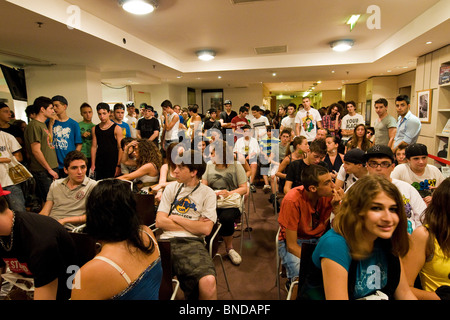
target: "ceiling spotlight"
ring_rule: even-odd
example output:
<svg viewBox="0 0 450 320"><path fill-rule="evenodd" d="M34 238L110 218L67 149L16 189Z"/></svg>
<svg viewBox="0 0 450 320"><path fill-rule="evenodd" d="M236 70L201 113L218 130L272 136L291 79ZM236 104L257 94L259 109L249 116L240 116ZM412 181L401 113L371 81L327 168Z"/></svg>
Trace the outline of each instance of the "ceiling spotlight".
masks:
<svg viewBox="0 0 450 320"><path fill-rule="evenodd" d="M119 4L121 5L124 10L130 13L138 15L142 15L147 14L152 12L157 8L158 4L157 0L119 0Z"/></svg>
<svg viewBox="0 0 450 320"><path fill-rule="evenodd" d="M200 50L196 52L198 59L199 59L203 61L209 61L214 59L216 54L213 50Z"/></svg>
<svg viewBox="0 0 450 320"><path fill-rule="evenodd" d="M333 50L339 52L343 52L348 50L352 47L354 43L353 40L340 40L332 42L331 41L330 45Z"/></svg>

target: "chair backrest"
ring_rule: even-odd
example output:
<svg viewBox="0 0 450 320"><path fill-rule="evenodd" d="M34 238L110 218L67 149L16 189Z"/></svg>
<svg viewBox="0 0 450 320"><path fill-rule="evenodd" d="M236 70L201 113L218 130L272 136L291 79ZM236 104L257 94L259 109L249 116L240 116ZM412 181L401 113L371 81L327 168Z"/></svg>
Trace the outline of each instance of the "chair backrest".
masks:
<svg viewBox="0 0 450 320"><path fill-rule="evenodd" d="M214 257L218 251L219 245L220 247L219 239L217 236L220 229L222 225L217 221L214 225L209 235L205 237L206 247L211 257Z"/></svg>
<svg viewBox="0 0 450 320"><path fill-rule="evenodd" d="M172 277L173 278L171 262L171 245L169 240L163 239L165 240L159 239L158 242L163 272L159 293L159 300L170 300L171 297L173 293Z"/></svg>
<svg viewBox="0 0 450 320"><path fill-rule="evenodd" d="M77 264L80 268L86 263L94 258L99 251L100 245L96 240L89 235L85 233L69 232L74 242L76 250L77 256Z"/></svg>
<svg viewBox="0 0 450 320"><path fill-rule="evenodd" d="M155 205L155 198L153 194L139 194L135 193L134 195L136 203L136 208L137 212L141 219L141 223L144 225L149 226L155 223L156 218Z"/></svg>
<svg viewBox="0 0 450 320"><path fill-rule="evenodd" d="M313 252L316 246L316 244L306 243L302 243L301 250L300 268L299 271L298 288L301 288L305 281L306 277L310 271L313 266L312 257Z"/></svg>

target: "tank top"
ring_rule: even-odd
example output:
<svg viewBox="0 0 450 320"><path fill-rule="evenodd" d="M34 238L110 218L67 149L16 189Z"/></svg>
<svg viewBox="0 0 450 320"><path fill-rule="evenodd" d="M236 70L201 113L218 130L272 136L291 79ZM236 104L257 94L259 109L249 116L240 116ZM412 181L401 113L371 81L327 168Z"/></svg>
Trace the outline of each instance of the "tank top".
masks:
<svg viewBox="0 0 450 320"><path fill-rule="evenodd" d="M441 249L437 240L435 238L434 243L434 252L433 257L430 261L426 261L420 272L420 278L422 287L424 290L434 292L438 288L443 285L450 286L450 258L446 258L443 253Z"/></svg>
<svg viewBox="0 0 450 320"><path fill-rule="evenodd" d="M118 150L117 141L114 134L116 125L114 122L108 129L102 130L97 124L95 127L95 133L97 141L97 148L95 165L97 170L100 169L101 171L115 169L117 165L118 161Z"/></svg>
<svg viewBox="0 0 450 320"><path fill-rule="evenodd" d="M159 257L144 270L135 281L132 282L128 275L127 275L123 269L110 259L102 256L97 255L94 259L101 260L107 263L116 269L120 273L129 286L111 298L113 300L159 300L159 292L162 276L162 269L161 258ZM156 242L148 233L144 231L154 243L159 252L158 246Z"/></svg>

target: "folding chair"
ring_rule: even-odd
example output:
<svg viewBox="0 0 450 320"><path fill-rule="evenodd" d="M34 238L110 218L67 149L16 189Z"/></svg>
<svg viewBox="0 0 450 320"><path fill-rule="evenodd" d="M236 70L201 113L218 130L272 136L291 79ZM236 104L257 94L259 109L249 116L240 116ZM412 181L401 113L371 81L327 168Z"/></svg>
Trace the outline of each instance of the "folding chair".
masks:
<svg viewBox="0 0 450 320"><path fill-rule="evenodd" d="M230 290L229 283L227 277L226 271L224 266L223 259L220 253L218 253L218 249L220 244L218 240L219 240L217 236L221 226L220 222L216 222L214 225L212 230L210 234L206 237L205 236L206 247L212 259L214 260L217 256L220 260L221 265L224 275L228 290L229 292Z"/></svg>
<svg viewBox="0 0 450 320"><path fill-rule="evenodd" d="M160 239L158 242L163 272L159 293L159 300L174 300L178 291L179 287L179 281L173 277L172 271L171 256L171 245L169 240L164 240Z"/></svg>
<svg viewBox="0 0 450 320"><path fill-rule="evenodd" d="M143 194L133 193L136 203L136 208L137 212L141 219L142 224L150 227L154 225L156 219L155 200L155 196L152 194Z"/></svg>

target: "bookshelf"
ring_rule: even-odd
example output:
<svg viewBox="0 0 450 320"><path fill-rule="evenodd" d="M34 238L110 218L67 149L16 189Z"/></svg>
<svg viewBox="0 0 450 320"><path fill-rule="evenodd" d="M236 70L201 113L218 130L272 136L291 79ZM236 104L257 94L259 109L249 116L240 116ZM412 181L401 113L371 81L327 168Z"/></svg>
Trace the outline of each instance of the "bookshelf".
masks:
<svg viewBox="0 0 450 320"><path fill-rule="evenodd" d="M441 64L440 68L439 77L439 82L437 95L438 101L437 105L438 107L437 113L436 134L436 150L441 151L441 157L450 160L450 156L448 150L448 144L450 136L450 80L450 75L448 70L450 69L450 60ZM442 157L442 150L447 151L446 157Z"/></svg>

